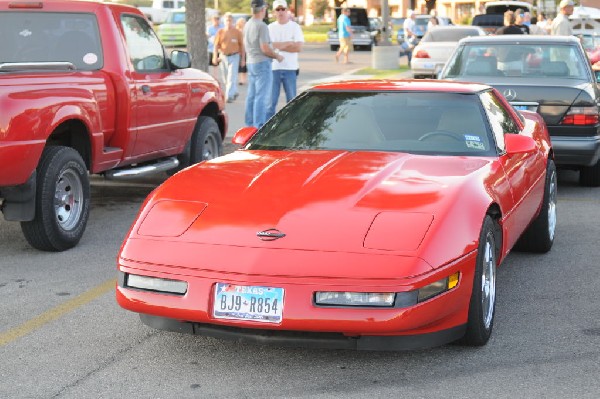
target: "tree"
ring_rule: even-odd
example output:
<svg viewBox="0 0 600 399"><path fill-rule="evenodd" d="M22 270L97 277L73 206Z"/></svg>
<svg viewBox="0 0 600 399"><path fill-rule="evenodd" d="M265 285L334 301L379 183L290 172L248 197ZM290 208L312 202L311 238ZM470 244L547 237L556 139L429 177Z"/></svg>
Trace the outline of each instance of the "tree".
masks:
<svg viewBox="0 0 600 399"><path fill-rule="evenodd" d="M320 18L324 17L325 13L327 10L329 6L329 4L328 0L314 0L312 3L312 11L315 17Z"/></svg>
<svg viewBox="0 0 600 399"><path fill-rule="evenodd" d="M192 61L192 67L206 71L208 71L209 62L208 57L208 46L206 32L206 21L205 12L206 8L204 0L185 0L186 14L187 48L190 54Z"/></svg>

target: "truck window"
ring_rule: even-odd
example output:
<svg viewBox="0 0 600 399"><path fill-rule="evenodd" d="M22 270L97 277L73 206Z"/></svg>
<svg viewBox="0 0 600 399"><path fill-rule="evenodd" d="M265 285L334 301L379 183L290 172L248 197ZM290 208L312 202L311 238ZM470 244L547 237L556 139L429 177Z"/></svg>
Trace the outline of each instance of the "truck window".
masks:
<svg viewBox="0 0 600 399"><path fill-rule="evenodd" d="M146 20L140 17L132 15L121 15L121 22L125 36L130 57L133 67L137 71L148 72L166 70L166 61L162 45L152 29L146 21Z"/></svg>
<svg viewBox="0 0 600 399"><path fill-rule="evenodd" d="M95 15L90 13L74 13L0 12L0 63L30 63L69 62L78 70L96 70L103 67L103 56L98 25Z"/></svg>

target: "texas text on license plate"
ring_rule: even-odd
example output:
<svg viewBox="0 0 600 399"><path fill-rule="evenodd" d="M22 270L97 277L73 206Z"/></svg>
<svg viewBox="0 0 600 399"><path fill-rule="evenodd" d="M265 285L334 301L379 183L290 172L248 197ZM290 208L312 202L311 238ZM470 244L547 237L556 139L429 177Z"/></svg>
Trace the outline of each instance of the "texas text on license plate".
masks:
<svg viewBox="0 0 600 399"><path fill-rule="evenodd" d="M223 319L248 320L262 322L279 323L282 319L283 306L284 302L284 289L271 287L257 286L243 286L225 283L217 283L215 289L213 312L213 317Z"/></svg>

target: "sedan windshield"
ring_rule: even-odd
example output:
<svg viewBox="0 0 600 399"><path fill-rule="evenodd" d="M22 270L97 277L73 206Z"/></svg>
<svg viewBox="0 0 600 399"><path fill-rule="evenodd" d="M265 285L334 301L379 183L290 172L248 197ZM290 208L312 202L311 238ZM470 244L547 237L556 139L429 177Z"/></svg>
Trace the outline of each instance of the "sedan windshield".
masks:
<svg viewBox="0 0 600 399"><path fill-rule="evenodd" d="M553 44L528 44L524 45L491 43L462 45L450 61L443 78L448 78L480 76L504 76L530 78L545 78L552 77L572 79L588 79L587 70L588 62L577 46Z"/></svg>
<svg viewBox="0 0 600 399"><path fill-rule="evenodd" d="M496 155L494 143L481 104L479 95L437 92L344 92L308 91L298 96L265 124L244 148L255 150L330 150L407 152L437 155Z"/></svg>

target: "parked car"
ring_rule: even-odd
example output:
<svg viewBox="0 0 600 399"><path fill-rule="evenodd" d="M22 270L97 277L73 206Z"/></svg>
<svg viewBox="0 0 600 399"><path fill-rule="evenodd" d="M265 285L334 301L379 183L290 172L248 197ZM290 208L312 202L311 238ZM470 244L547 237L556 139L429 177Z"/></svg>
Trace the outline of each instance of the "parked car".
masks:
<svg viewBox="0 0 600 399"><path fill-rule="evenodd" d="M548 252L555 241L557 182L550 139L541 115L533 112L517 113L498 91L486 85L435 81L375 81L324 83L300 94L260 128L241 128L232 140L242 148L233 153L186 169L168 179L146 199L118 254L117 302L124 308L140 314L143 323L158 329L282 345L391 350L434 346L457 340L474 347L487 343L495 320L496 270L513 247L536 252Z"/></svg>
<svg viewBox="0 0 600 399"><path fill-rule="evenodd" d="M417 40L413 42L414 45L418 44L418 43L427 31L428 25L429 20L431 19L431 15L426 14L422 15L416 15L415 22L415 32ZM402 45L404 42L404 29L402 24L399 28L397 32L397 37L396 37L398 44ZM446 26L448 25L452 25L452 21L448 18L444 17L437 17L440 22L440 25Z"/></svg>
<svg viewBox="0 0 600 399"><path fill-rule="evenodd" d="M504 13L509 10L514 11L521 8L524 12L528 12L532 13L532 6L530 3L522 1L513 1L510 0L506 1L494 1L485 3L485 13L474 16L471 23L474 26L482 27L488 34L494 34L496 30L504 25Z"/></svg>
<svg viewBox="0 0 600 399"><path fill-rule="evenodd" d="M172 51L169 57L143 14L134 7L106 2L78 1L55 1L24 3L0 0L0 92L2 119L0 126L0 208L6 220L20 222L25 239L35 248L47 251L61 251L74 247L83 236L91 210L89 174L98 174L110 179L127 179L166 171L173 172L195 163L220 155L228 123L223 94L217 81L203 71L192 69L190 55L183 51Z"/></svg>
<svg viewBox="0 0 600 399"><path fill-rule="evenodd" d="M164 23L158 26L156 29L157 34L159 38L164 45L169 47L186 46L187 44L187 34L185 20L186 12L185 14L185 9L181 9L169 12Z"/></svg>
<svg viewBox="0 0 600 399"><path fill-rule="evenodd" d="M600 186L600 130L599 115L600 93L595 75L578 38L571 36L500 35L496 36L462 38L458 47L440 74L440 79L480 82L494 86L519 110L525 109L538 112L544 117L552 139L557 165L580 171L580 184L586 186Z"/></svg>
<svg viewBox="0 0 600 399"><path fill-rule="evenodd" d="M371 51L373 45L377 45L378 29L371 30L373 29L368 17L366 9L357 7L350 7L350 15L351 25L353 32L352 42L355 49L364 48ZM331 51L337 51L339 48L339 37L336 24L334 28L328 31L327 38L328 45L330 46ZM341 13L341 7L335 7L336 17L336 23L337 25L337 19Z"/></svg>
<svg viewBox="0 0 600 399"><path fill-rule="evenodd" d="M427 32L416 47L414 48L410 65L414 78L425 77L435 77L449 58L457 46L460 39L471 36L482 36L486 35L485 31L479 27L463 26L440 26L433 28Z"/></svg>
<svg viewBox="0 0 600 399"><path fill-rule="evenodd" d="M588 33L580 33L575 35L580 39L582 46L586 52L589 58L592 65L600 60L600 35L592 32Z"/></svg>
<svg viewBox="0 0 600 399"><path fill-rule="evenodd" d="M185 5L185 0L153 0L150 7L141 6L137 8L143 12L150 22L154 24L161 24L165 22L169 14L169 12L175 9L182 9Z"/></svg>

